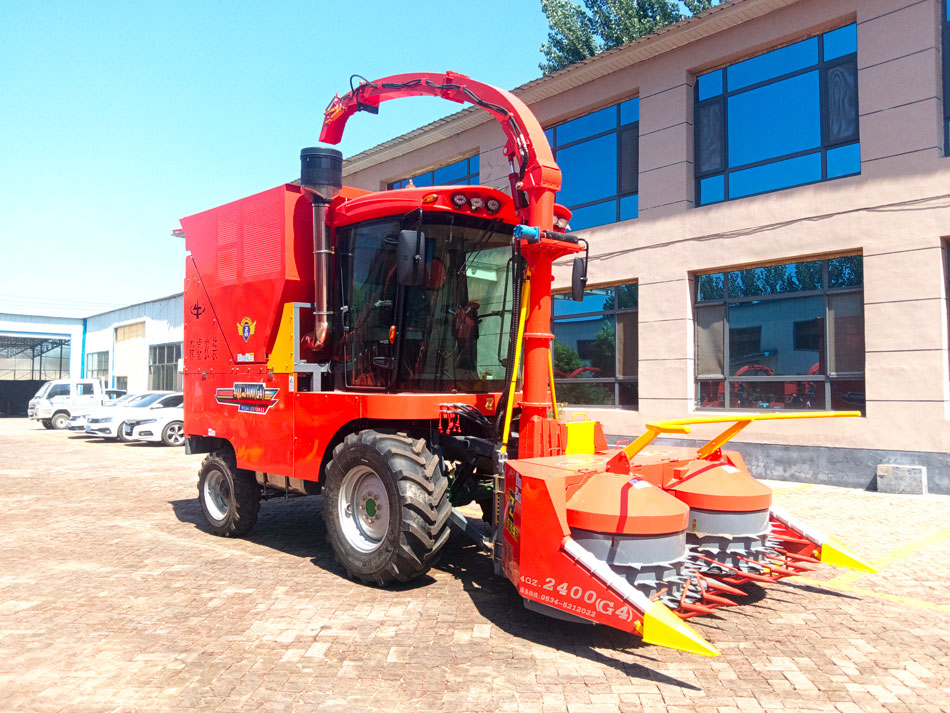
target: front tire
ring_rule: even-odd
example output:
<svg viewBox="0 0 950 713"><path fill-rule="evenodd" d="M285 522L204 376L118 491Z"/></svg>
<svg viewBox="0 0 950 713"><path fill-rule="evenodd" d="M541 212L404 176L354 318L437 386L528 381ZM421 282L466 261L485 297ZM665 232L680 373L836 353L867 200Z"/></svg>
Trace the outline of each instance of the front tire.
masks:
<svg viewBox="0 0 950 713"><path fill-rule="evenodd" d="M198 489L202 511L214 534L226 537L240 536L250 531L256 522L260 506L261 492L252 471L237 468L232 453L218 451L207 456L199 470Z"/></svg>
<svg viewBox="0 0 950 713"><path fill-rule="evenodd" d="M413 439L404 434L392 434L366 430L348 436L335 448L326 472L324 515L328 538L337 558L351 577L365 583L381 585L408 581L423 574L434 564L449 535L448 521L451 509L447 496L448 481L436 457L428 450L424 439Z"/></svg>
<svg viewBox="0 0 950 713"><path fill-rule="evenodd" d="M53 428L52 423L50 419L44 419L40 421L42 425L45 429L49 430Z"/></svg>
<svg viewBox="0 0 950 713"><path fill-rule="evenodd" d="M123 422L118 425L115 438L120 442L126 443L131 441L131 438L125 435L125 423Z"/></svg>
<svg viewBox="0 0 950 713"><path fill-rule="evenodd" d="M180 446L184 444L183 422L175 421L166 425L163 430L161 438L165 446Z"/></svg>
<svg viewBox="0 0 950 713"><path fill-rule="evenodd" d="M64 430L68 425L69 417L68 413L60 412L53 415L49 422L50 422L50 427L55 430Z"/></svg>

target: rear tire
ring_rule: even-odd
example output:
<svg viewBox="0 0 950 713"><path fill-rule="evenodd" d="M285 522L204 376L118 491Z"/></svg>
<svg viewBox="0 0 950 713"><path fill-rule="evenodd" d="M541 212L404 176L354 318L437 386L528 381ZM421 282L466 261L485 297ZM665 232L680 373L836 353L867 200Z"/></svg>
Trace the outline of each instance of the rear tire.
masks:
<svg viewBox="0 0 950 713"><path fill-rule="evenodd" d="M427 449L425 439L413 439L404 434L392 434L367 430L347 436L335 449L326 470L324 517L329 541L338 559L350 577L369 584L385 585L395 581L406 582L425 573L437 561L440 551L449 537L448 521L451 510L447 495L448 480L440 467L439 460Z"/></svg>
<svg viewBox="0 0 950 713"><path fill-rule="evenodd" d="M184 443L183 422L177 421L173 421L164 427L161 438L165 446L182 446Z"/></svg>
<svg viewBox="0 0 950 713"><path fill-rule="evenodd" d="M49 422L52 429L57 430L63 430L68 426L69 416L66 412L60 412L53 415Z"/></svg>
<svg viewBox="0 0 950 713"><path fill-rule="evenodd" d="M231 451L219 451L206 456L199 471L198 490L202 511L214 534L226 537L240 536L250 531L256 522L260 507L261 490L255 479L254 472L237 468Z"/></svg>

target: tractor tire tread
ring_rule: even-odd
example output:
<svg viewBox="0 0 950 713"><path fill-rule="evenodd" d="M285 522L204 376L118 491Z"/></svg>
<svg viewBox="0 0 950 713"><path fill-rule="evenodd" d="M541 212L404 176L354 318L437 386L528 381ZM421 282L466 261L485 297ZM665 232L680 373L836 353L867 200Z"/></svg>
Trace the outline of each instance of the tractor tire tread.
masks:
<svg viewBox="0 0 950 713"><path fill-rule="evenodd" d="M439 552L449 538L448 523L451 507L447 499L448 480L440 467L439 459L428 450L425 439L415 439L406 434L365 430L347 436L335 449L327 469L328 480L325 495L331 502L324 507L328 538L337 558L352 579L381 586L397 582L407 582L425 573L437 560ZM371 449L371 457L386 465L378 475L382 478L389 478L396 493L399 509L397 530L383 547L392 547L384 563L374 572L359 567L360 562L352 560L344 537L334 524L338 515L333 512L340 484L347 471L356 464L355 458L362 458L365 464L365 454L346 454L352 448Z"/></svg>
<svg viewBox="0 0 950 713"><path fill-rule="evenodd" d="M207 469L216 467L229 477L232 488L232 501L225 519L221 525L214 524L205 510L205 515L215 535L226 537L238 537L248 533L255 525L259 514L261 498L261 492L252 471L240 469L236 466L236 460L231 450L211 452L203 461L199 473L198 488L200 501L204 512L204 501L203 484Z"/></svg>

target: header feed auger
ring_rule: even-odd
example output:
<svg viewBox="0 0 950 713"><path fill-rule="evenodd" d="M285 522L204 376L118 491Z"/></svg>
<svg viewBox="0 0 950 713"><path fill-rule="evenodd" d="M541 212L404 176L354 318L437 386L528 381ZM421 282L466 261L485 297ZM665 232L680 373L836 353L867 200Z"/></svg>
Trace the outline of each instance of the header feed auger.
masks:
<svg viewBox="0 0 950 713"><path fill-rule="evenodd" d="M868 568L842 545L815 532L773 507L771 491L750 476L740 456L721 447L753 420L857 415L850 413L728 415L650 423L645 434L624 449L608 449L599 423L566 424L558 421L550 359L552 262L574 255L573 296L580 299L586 279L586 241L565 231L571 212L553 202L562 178L539 122L517 96L457 74L421 73L363 82L327 107L320 140L338 144L349 116L399 96L436 96L484 108L501 124L510 166L510 194L482 186L441 186L372 192L342 187L342 154L326 147L301 151L301 185L284 185L182 220L186 240L185 419L189 451L208 453L197 480L201 506L214 534L237 537L253 528L263 498L276 494L323 494L328 539L349 576L379 586L412 579L432 567L447 539L449 522L467 522L453 507L478 501L493 529L488 545L496 568L516 585L527 606L555 616L600 622L642 636L645 641L707 655L717 652L682 621L735 603L742 583L772 581L807 571L820 562ZM700 449L648 447L659 433L683 433L699 422L736 422Z"/></svg>

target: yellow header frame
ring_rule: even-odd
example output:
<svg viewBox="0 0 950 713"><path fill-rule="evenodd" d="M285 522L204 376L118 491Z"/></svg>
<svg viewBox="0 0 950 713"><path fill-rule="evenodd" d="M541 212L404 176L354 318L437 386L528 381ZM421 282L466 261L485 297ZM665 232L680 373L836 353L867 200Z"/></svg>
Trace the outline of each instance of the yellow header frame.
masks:
<svg viewBox="0 0 950 713"><path fill-rule="evenodd" d="M631 460L661 434L687 434L691 432L690 425L714 423L733 423L729 427L699 448L697 452L700 458L704 458L718 450L753 421L856 417L863 415L858 411L817 411L811 412L754 413L711 415L697 415L684 418L650 422L645 425L646 431L634 441L624 448L624 454Z"/></svg>

